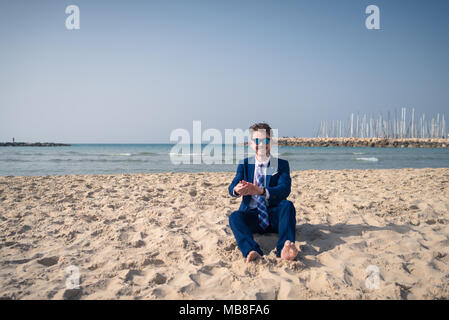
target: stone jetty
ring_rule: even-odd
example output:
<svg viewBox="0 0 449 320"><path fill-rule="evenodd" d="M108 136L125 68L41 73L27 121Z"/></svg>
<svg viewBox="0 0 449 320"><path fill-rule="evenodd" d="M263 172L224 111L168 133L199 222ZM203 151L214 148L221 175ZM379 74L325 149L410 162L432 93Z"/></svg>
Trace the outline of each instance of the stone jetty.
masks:
<svg viewBox="0 0 449 320"><path fill-rule="evenodd" d="M21 147L25 146L29 146L34 147L32 146L47 147L66 146L70 146L70 144L57 143L47 142L4 142L0 142L0 147L3 146L17 146Z"/></svg>
<svg viewBox="0 0 449 320"><path fill-rule="evenodd" d="M278 138L278 145L283 146L293 146L316 147L380 147L403 148L449 148L449 139L441 138L404 138L400 139L386 138L308 138L286 137Z"/></svg>

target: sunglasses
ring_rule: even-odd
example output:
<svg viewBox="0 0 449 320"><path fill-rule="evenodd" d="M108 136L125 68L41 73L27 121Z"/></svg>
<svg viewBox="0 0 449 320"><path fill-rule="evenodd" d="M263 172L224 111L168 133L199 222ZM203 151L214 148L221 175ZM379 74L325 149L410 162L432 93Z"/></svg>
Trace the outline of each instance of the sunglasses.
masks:
<svg viewBox="0 0 449 320"><path fill-rule="evenodd" d="M270 140L270 138L258 139L260 138L255 138L251 140L257 145L259 145L260 141L261 142L266 145L269 144Z"/></svg>

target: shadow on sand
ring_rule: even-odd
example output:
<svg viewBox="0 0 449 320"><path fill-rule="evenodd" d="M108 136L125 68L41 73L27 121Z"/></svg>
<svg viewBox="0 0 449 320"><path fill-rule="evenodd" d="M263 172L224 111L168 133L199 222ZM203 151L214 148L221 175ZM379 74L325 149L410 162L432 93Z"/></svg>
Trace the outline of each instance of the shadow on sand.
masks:
<svg viewBox="0 0 449 320"><path fill-rule="evenodd" d="M297 242L307 242L299 247L300 251L296 259L302 262L308 267L321 267L320 263L314 260L307 259L306 256L316 256L322 253L333 249L338 245L346 243L344 238L356 236L362 236L364 232L375 231L381 231L388 230L403 234L411 230L409 226L403 225L389 224L383 227L377 227L364 224L347 224L341 223L333 225L321 224L314 225L306 223L307 224L297 225L295 234ZM259 244L264 254L268 254L273 250L275 250L278 239L278 235L274 233L268 233L266 234L255 234L254 238ZM318 250L314 248L319 248Z"/></svg>

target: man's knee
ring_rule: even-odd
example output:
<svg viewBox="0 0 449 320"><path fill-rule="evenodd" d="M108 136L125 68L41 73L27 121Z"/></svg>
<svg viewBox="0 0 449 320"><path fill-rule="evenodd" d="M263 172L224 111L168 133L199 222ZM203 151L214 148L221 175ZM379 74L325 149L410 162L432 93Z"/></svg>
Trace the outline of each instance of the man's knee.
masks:
<svg viewBox="0 0 449 320"><path fill-rule="evenodd" d="M292 201L288 200L281 200L279 204L280 206L284 206L294 208L294 205Z"/></svg>
<svg viewBox="0 0 449 320"><path fill-rule="evenodd" d="M237 221L236 220L241 218L241 212L239 211L234 211L234 212L230 214L229 219L229 223L230 225L234 223L233 222Z"/></svg>
<svg viewBox="0 0 449 320"><path fill-rule="evenodd" d="M296 211L293 203L289 200L282 200L279 205L279 206L284 209L282 211L286 213L291 215L296 216Z"/></svg>

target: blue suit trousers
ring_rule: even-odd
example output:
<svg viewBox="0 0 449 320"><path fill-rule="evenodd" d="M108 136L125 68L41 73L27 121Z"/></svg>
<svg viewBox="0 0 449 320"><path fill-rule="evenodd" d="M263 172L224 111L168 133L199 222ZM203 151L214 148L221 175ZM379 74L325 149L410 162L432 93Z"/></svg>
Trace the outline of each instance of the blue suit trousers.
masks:
<svg viewBox="0 0 449 320"><path fill-rule="evenodd" d="M264 234L265 233L278 233L279 235L278 241L276 247L276 254L279 258L286 239L295 242L296 215L296 211L292 202L288 200L282 200L277 206L268 207L269 223L268 228L264 230L259 226L257 208L247 210L246 212L242 211L234 211L229 217L229 223L238 245L245 259L250 251L256 251L262 256L263 252L253 238L254 233Z"/></svg>

